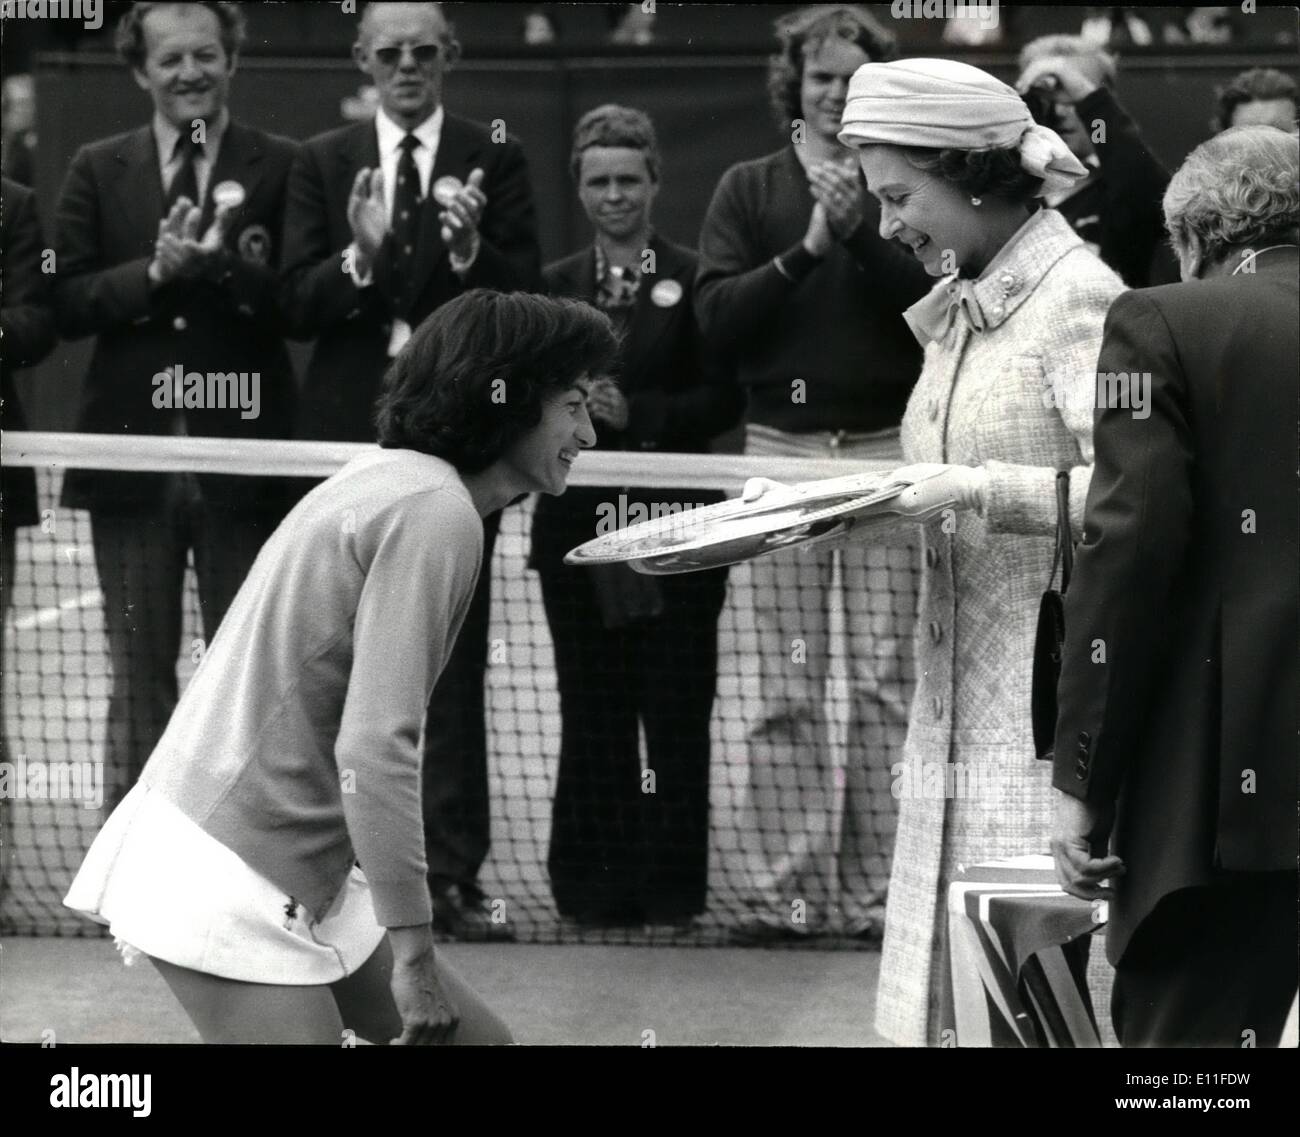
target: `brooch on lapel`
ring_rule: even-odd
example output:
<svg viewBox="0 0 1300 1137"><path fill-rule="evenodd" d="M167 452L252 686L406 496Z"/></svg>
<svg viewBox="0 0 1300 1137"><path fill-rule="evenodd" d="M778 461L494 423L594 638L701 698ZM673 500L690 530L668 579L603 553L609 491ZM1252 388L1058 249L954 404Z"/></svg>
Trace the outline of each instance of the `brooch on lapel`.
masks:
<svg viewBox="0 0 1300 1137"><path fill-rule="evenodd" d="M662 308L670 308L679 303L683 295L683 288L678 281L670 279L664 279L655 284L651 291L650 298L655 305Z"/></svg>
<svg viewBox="0 0 1300 1137"><path fill-rule="evenodd" d="M431 195L440 206L446 208L454 201L463 187L461 181L455 176L447 175L437 179L432 188Z"/></svg>
<svg viewBox="0 0 1300 1137"><path fill-rule="evenodd" d="M990 313L999 320L1005 313L1006 302L1020 291L1023 282L1011 271L1005 271L998 275L997 281L999 288L999 298L992 308Z"/></svg>
<svg viewBox="0 0 1300 1137"><path fill-rule="evenodd" d="M237 182L228 180L217 184L213 189L211 195L212 202L217 209L229 211L243 204L246 199L245 189Z"/></svg>
<svg viewBox="0 0 1300 1137"><path fill-rule="evenodd" d="M238 252L243 260L251 264L264 265L269 264L271 249L271 238L266 226L255 224L244 229L239 235L237 241Z"/></svg>

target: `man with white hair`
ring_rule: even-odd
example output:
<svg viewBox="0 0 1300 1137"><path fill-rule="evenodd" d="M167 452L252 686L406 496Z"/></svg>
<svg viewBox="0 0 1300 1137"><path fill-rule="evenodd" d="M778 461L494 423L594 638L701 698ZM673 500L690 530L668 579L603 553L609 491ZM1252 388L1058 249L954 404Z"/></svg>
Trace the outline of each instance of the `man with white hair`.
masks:
<svg viewBox="0 0 1300 1137"><path fill-rule="evenodd" d="M1298 140L1269 126L1230 129L1198 147L1172 179L1162 204L1184 283L1121 294L1109 311L1097 371L1129 373L1149 388L1148 415L1099 406L1095 426L1095 467L1065 615L1066 633L1054 758L1056 813L1052 846L1062 886L1077 897L1110 900L1107 951L1116 969L1112 1014L1123 1046L1277 1046L1297 986L1296 755L1300 539L1295 502L1300 242Z"/></svg>

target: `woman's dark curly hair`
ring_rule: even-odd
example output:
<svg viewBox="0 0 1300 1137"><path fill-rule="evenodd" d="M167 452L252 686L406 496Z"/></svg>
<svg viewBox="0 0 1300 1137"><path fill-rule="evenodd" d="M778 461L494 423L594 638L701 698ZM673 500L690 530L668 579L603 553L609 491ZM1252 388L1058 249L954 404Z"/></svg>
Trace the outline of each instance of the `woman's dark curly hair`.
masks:
<svg viewBox="0 0 1300 1137"><path fill-rule="evenodd" d="M833 37L841 38L861 48L871 62L888 62L898 57L896 38L862 7L847 5L817 5L787 13L776 20L775 27L779 47L777 53L769 57L767 85L771 107L777 127L783 132L788 132L794 119L801 116L801 87L806 56L817 52L825 41Z"/></svg>
<svg viewBox="0 0 1300 1137"><path fill-rule="evenodd" d="M154 9L173 7L192 7L196 5L166 2L137 2L122 16L116 28L115 45L120 57L135 70L143 69L147 53L143 23L146 16ZM204 2L199 5L215 13L219 23L221 41L229 61L234 58L243 46L246 36L246 21L239 4L232 2Z"/></svg>
<svg viewBox="0 0 1300 1137"><path fill-rule="evenodd" d="M618 339L608 316L581 301L474 288L440 307L418 327L387 371L376 411L379 443L385 448L408 448L445 459L466 475L484 471L541 420L543 399L551 393L572 386L580 377L609 374L618 353Z"/></svg>
<svg viewBox="0 0 1300 1137"><path fill-rule="evenodd" d="M1018 148L977 150L909 148L902 148L907 161L916 168L932 174L954 185L964 193L977 197L992 196L1014 204L1027 204L1041 193L1042 180L1023 169Z"/></svg>

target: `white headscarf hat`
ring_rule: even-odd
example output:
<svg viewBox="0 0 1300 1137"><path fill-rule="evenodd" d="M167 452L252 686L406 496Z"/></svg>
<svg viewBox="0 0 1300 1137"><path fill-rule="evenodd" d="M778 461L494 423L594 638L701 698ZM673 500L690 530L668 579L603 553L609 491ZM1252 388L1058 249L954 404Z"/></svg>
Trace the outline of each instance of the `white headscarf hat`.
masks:
<svg viewBox="0 0 1300 1137"><path fill-rule="evenodd" d="M1023 169L1043 180L1042 195L1064 190L1088 172L1054 131L1036 123L1017 91L981 69L956 61L936 59L911 59L885 63L866 63L855 72L849 86L838 140L853 149L875 144L941 149L980 150L1017 147Z"/></svg>

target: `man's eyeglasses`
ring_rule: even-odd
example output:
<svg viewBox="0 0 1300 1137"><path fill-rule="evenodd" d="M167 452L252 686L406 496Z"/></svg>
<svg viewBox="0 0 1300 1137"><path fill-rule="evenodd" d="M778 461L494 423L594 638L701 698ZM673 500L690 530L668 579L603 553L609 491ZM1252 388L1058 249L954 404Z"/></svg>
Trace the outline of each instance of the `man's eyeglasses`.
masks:
<svg viewBox="0 0 1300 1137"><path fill-rule="evenodd" d="M428 44L409 45L410 52L415 62L421 66L428 66L437 60L443 52L443 45L434 43ZM382 47L373 50L372 54L384 67L391 68L398 66L402 60L403 47Z"/></svg>

